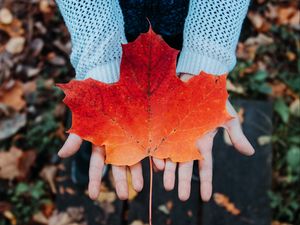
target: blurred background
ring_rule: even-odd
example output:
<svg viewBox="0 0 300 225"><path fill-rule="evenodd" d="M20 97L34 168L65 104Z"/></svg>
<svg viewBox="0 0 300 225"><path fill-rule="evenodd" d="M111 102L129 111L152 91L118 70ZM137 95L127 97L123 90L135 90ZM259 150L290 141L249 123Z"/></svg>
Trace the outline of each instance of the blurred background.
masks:
<svg viewBox="0 0 300 225"><path fill-rule="evenodd" d="M15 224L57 224L61 225L74 224L87 224L82 215L84 210L82 207L68 207L63 210L58 210L57 198L61 195L77 196L75 188L57 184L67 179L66 167L56 154L65 139L66 107L62 104L63 93L55 87L55 83L68 81L75 76L69 61L71 46L68 32L53 0L0 0L0 225ZM258 145L272 145L272 185L266 190L269 201L265 207L272 208L271 225L281 225L300 224L300 109L300 32L299 1L280 1L254 0L251 4L243 29L237 51L238 63L229 76L228 89L233 99L259 100L272 105L272 133L260 136L257 140ZM96 202L109 213L114 213L116 197L113 191L104 185L103 194ZM216 205L234 215L231 206L239 207L222 192L212 198ZM169 201L158 210L166 213L173 207ZM139 219L130 224L138 225L143 224ZM136 193L130 193L131 201L136 197ZM242 120L243 109L238 112ZM244 224L252 223L245 220Z"/></svg>

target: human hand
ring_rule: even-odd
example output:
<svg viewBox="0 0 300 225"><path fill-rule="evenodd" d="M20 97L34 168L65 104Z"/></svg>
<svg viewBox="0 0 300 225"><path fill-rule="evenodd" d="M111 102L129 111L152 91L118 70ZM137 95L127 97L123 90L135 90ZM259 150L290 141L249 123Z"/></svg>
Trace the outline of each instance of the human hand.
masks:
<svg viewBox="0 0 300 225"><path fill-rule="evenodd" d="M89 178L88 191L90 198L94 200L98 198L99 195L103 169L105 164L105 151L103 147L92 145L92 152L90 160L89 173ZM126 166L112 166L112 171L115 184L116 190L118 197L122 200L126 200L128 197L127 171ZM59 157L65 158L69 157L76 153L79 149L81 145L83 140L77 135L71 133L58 153ZM140 162L130 167L129 168L132 178L132 184L135 191L140 192L143 187L143 182L142 167ZM164 170L164 161L162 160L153 158L154 166L159 170Z"/></svg>
<svg viewBox="0 0 300 225"><path fill-rule="evenodd" d="M205 159L199 161L199 172L201 185L200 186L200 191L201 197L203 201L207 201L211 198L212 192L212 152L213 140L217 132L217 130L210 132L205 135L197 141L197 146L202 155ZM243 132L238 118L237 113L229 101L227 101L227 110L234 118L222 125L222 126L226 131L228 133L234 147L241 153L248 156L253 155L255 151L254 149L245 136ZM181 163L178 164L178 195L181 200L184 201L188 199L190 195L191 185L191 181L193 169L193 161L189 162ZM166 190L173 190L175 183L175 173L177 164L168 159L165 163L164 175L163 178L164 182L164 186ZM181 74L179 78L183 81L188 81L194 75L185 74Z"/></svg>

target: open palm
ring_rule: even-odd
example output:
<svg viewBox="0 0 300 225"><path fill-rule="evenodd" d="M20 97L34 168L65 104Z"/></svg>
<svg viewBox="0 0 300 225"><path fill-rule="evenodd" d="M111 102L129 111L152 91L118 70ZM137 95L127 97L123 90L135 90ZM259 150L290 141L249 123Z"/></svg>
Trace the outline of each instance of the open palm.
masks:
<svg viewBox="0 0 300 225"><path fill-rule="evenodd" d="M164 160L153 158L154 166L160 170L164 170L163 182L166 190L173 190L175 183L175 173L177 165L178 167L178 195L181 200L184 201L188 199L190 195L192 174L193 170L193 161L182 163L175 163L168 159ZM217 130L208 133L198 140L197 141L197 145L204 159L199 161L200 187L200 193L203 201L208 201L212 194L212 151L213 141L217 131ZM236 111L228 100L227 105L227 111L235 118L222 125L228 134L235 148L241 153L245 155L250 155L254 154L254 149L243 133ZM103 147L92 145L92 152L90 160L89 175L89 183L88 190L90 198L96 199L100 193L101 175L105 165L105 151ZM112 166L112 171L118 196L123 200L128 198L128 190L126 166ZM65 143L59 152L58 155L63 158L69 157L78 151L83 141L77 134L70 134ZM143 186L143 179L141 162L129 167L132 178L133 188L138 192L142 190ZM184 81L186 81L192 77L192 75L184 74L179 77Z"/></svg>
<svg viewBox="0 0 300 225"><path fill-rule="evenodd" d="M203 201L207 201L211 198L212 192L212 176L213 172L212 153L213 141L216 134L217 130L208 133L198 140L197 141L197 146L202 155L205 159L199 161L200 188L200 193ZM242 130L241 125L238 118L237 113L229 101L227 101L227 110L234 118L222 125L225 129L229 136L234 147L241 153L249 156L254 154L254 149L245 136ZM191 185L191 181L193 169L193 161L189 161L191 162L178 163L178 194L179 198L183 201L187 200L190 195ZM166 190L173 190L175 183L175 173L177 164L167 159L165 163L164 176L164 186ZM188 80L193 76L188 74L183 74L179 77L184 81Z"/></svg>
<svg viewBox="0 0 300 225"><path fill-rule="evenodd" d="M92 145L92 152L90 160L89 173L89 182L88 189L89 195L91 199L96 199L100 193L100 189L102 174L105 164L105 151L103 147ZM128 198L127 170L127 166L112 166L112 171L114 179L117 194L120 199L124 200ZM59 157L65 158L69 157L76 153L79 149L83 141L78 135L71 133L58 153ZM140 162L130 167L129 168L132 178L132 184L134 189L138 192L142 191L143 186L143 182L142 167ZM164 167L164 161L162 160L153 158L154 166L161 171Z"/></svg>

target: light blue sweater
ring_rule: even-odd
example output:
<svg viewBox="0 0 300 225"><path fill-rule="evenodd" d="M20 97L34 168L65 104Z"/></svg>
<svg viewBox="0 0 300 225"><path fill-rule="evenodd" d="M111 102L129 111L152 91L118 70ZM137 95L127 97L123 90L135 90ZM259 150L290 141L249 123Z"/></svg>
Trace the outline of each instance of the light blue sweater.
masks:
<svg viewBox="0 0 300 225"><path fill-rule="evenodd" d="M118 0L57 0L58 5L63 16L71 36L72 45L71 62L75 69L77 79L83 79L90 77L108 83L116 82L119 78L120 68L120 62L122 54L121 43L127 43L124 31L124 23L121 9ZM233 69L236 63L236 59L235 52L243 21L247 12L249 0L190 0L189 11L188 15L185 21L183 48L177 66L177 73L182 73L199 74L201 70L211 74L219 75L226 73Z"/></svg>

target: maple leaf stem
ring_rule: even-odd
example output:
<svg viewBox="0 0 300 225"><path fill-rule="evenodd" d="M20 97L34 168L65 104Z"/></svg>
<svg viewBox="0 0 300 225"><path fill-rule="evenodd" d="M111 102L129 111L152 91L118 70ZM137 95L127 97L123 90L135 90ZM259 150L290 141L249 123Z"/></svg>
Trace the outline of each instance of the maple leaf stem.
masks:
<svg viewBox="0 0 300 225"><path fill-rule="evenodd" d="M153 157L149 156L150 172L150 182L149 197L149 225L152 225L152 201L153 185L153 165L152 158Z"/></svg>

